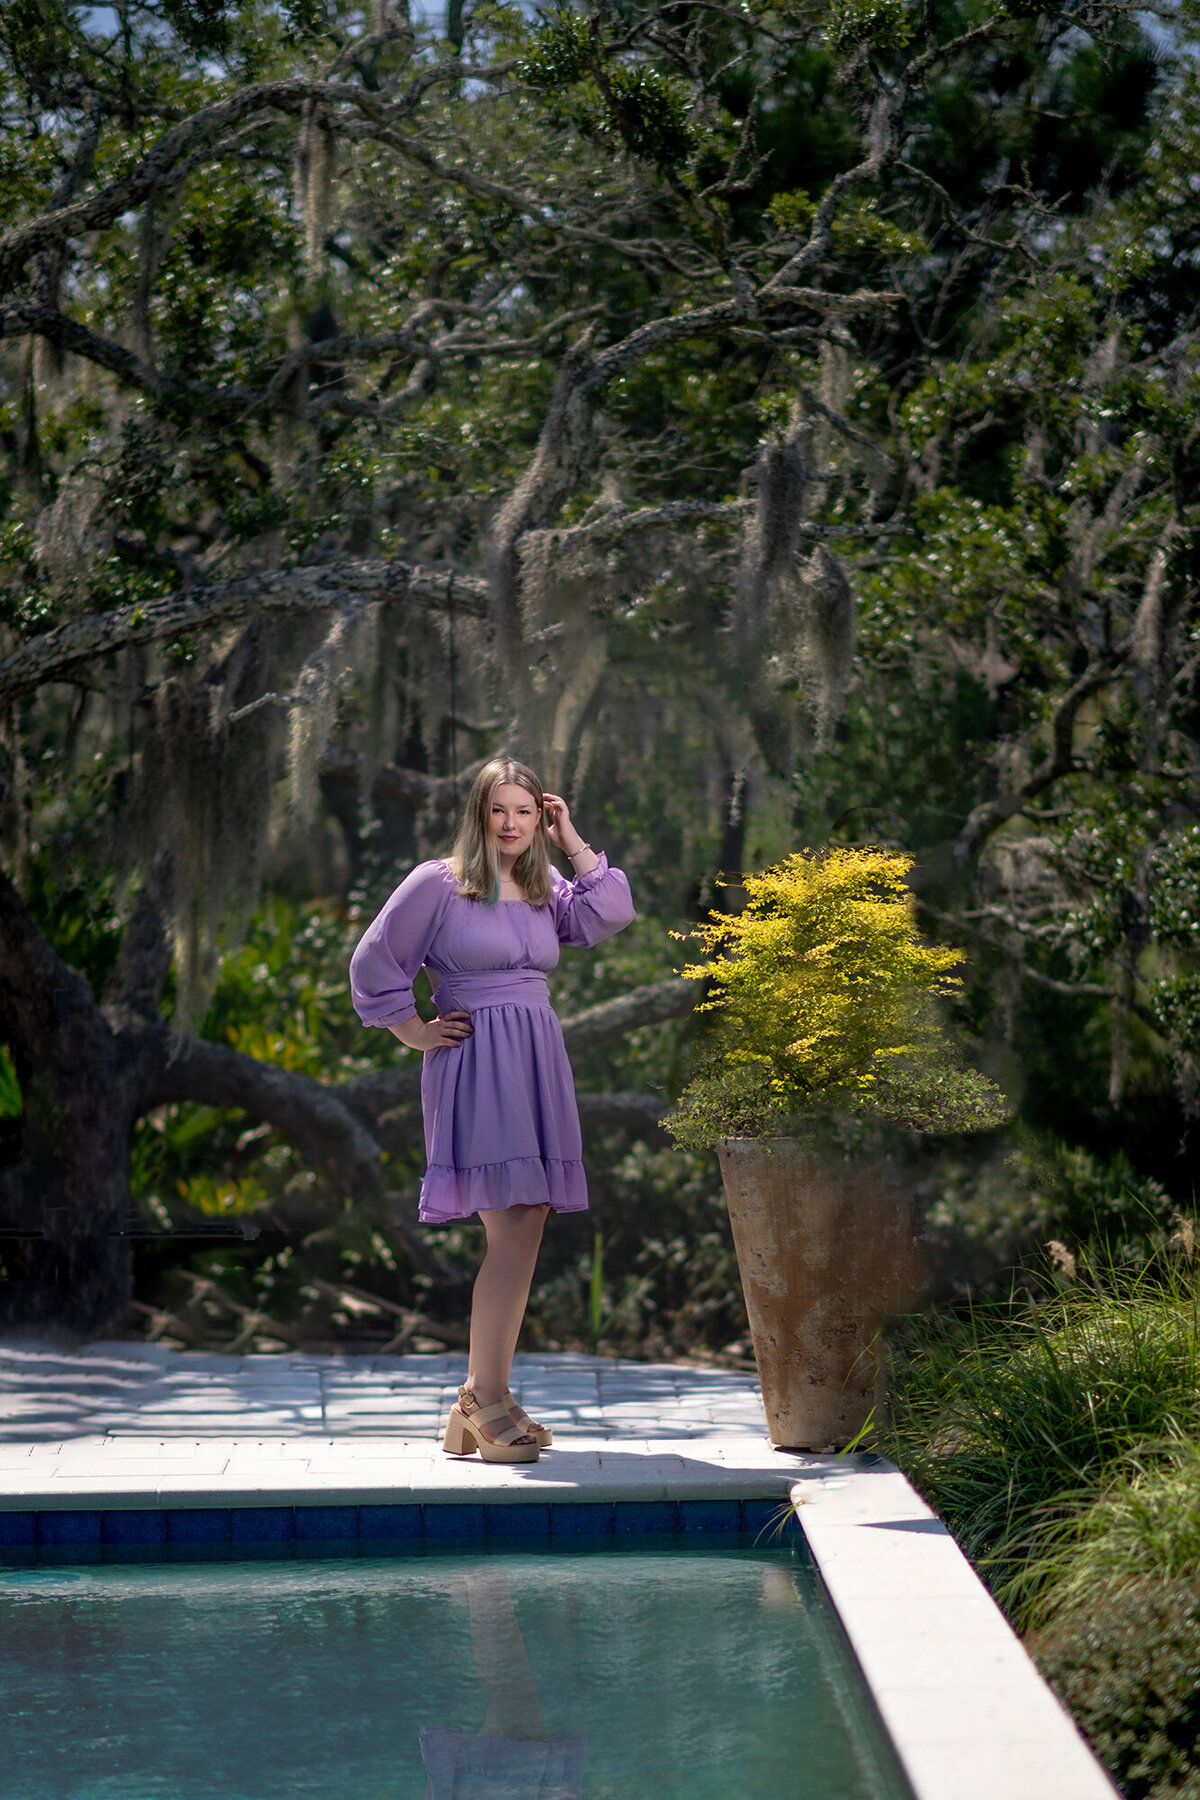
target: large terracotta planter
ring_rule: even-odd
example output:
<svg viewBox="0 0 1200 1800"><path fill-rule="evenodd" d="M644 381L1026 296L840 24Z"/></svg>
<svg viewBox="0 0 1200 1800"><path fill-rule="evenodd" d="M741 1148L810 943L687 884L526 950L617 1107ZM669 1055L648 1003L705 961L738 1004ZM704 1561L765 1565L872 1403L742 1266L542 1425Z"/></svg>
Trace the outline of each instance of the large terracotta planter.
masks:
<svg viewBox="0 0 1200 1800"><path fill-rule="evenodd" d="M791 1138L731 1138L720 1141L718 1152L771 1440L781 1447L810 1450L840 1449L855 1438L882 1397L883 1366L878 1347L879 1330L888 1317L917 1302L926 1276L920 1224L911 1194L881 1164L821 1157Z"/></svg>

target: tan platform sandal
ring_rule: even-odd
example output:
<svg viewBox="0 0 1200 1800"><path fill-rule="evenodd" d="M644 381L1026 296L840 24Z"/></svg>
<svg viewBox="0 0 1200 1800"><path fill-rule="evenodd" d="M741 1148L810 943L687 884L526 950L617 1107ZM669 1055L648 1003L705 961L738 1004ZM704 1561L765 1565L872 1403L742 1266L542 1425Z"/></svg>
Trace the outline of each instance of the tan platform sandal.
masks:
<svg viewBox="0 0 1200 1800"><path fill-rule="evenodd" d="M503 1400L511 1415L515 1415L515 1420L522 1433L533 1437L542 1449L551 1447L553 1442L553 1431L551 1427L541 1425L530 1418L520 1406L510 1391L506 1391Z"/></svg>
<svg viewBox="0 0 1200 1800"><path fill-rule="evenodd" d="M513 1423L508 1407L502 1402L481 1408L470 1390L460 1388L460 1398L451 1409L443 1444L446 1454L469 1455L477 1450L484 1461L509 1464L536 1462L541 1451L538 1442ZM493 1439L486 1437L480 1427L496 1424L503 1419L506 1428Z"/></svg>

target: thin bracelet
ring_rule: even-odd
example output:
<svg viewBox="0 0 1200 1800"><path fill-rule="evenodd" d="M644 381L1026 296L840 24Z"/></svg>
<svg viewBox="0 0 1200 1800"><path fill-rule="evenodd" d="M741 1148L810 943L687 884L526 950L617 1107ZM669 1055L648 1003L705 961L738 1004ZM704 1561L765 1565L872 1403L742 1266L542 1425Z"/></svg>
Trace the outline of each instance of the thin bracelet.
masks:
<svg viewBox="0 0 1200 1800"><path fill-rule="evenodd" d="M572 853L568 853L568 860L573 860L586 851L591 850L591 845L587 843L583 843L577 851Z"/></svg>

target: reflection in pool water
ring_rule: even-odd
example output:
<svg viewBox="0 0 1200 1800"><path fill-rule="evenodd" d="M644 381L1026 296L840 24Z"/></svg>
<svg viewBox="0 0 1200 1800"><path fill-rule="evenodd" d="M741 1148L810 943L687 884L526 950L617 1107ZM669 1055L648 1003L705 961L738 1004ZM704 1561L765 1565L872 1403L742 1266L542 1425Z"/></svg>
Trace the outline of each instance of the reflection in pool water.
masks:
<svg viewBox="0 0 1200 1800"><path fill-rule="evenodd" d="M428 1800L553 1800L581 1800L586 1739L571 1734L551 1738L545 1725L526 1648L518 1624L506 1570L499 1566L472 1569L463 1577L469 1607L472 1660L486 1703L486 1714L478 1733L433 1725L420 1728L420 1750L428 1775Z"/></svg>
<svg viewBox="0 0 1200 1800"><path fill-rule="evenodd" d="M562 1551L547 1544L413 1552L403 1557L302 1562L6 1571L0 1578L0 1800L558 1800L899 1800L907 1793L799 1552L728 1539Z"/></svg>

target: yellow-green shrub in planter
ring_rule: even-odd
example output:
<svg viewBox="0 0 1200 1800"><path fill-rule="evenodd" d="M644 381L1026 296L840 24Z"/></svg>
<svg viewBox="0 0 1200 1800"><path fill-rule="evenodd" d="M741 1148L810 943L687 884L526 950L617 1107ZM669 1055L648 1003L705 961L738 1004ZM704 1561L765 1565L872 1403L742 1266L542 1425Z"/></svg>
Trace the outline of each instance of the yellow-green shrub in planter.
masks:
<svg viewBox="0 0 1200 1800"><path fill-rule="evenodd" d="M920 1233L909 1196L883 1166L829 1148L848 1121L884 1120L917 1131L959 1132L991 1127L1005 1117L1003 1097L958 1052L942 1016L942 1003L958 989L962 952L922 941L907 880L913 859L886 849L849 849L791 856L774 868L744 878L747 906L737 915L713 913L685 937L699 940L706 956L681 972L712 984L698 1010L712 1016L693 1075L666 1124L682 1147L718 1149L772 1440L794 1448L846 1445L860 1432L878 1398L880 1374L875 1345L883 1319L918 1296L923 1272Z"/></svg>

